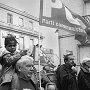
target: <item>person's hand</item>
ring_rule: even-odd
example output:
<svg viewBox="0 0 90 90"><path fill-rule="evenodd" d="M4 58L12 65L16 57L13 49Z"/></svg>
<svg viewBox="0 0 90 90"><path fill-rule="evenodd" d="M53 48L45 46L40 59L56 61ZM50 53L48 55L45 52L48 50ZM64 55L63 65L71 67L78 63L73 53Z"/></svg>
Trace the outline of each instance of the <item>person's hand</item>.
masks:
<svg viewBox="0 0 90 90"><path fill-rule="evenodd" d="M20 53L21 56L23 56L27 54L27 50L21 50Z"/></svg>
<svg viewBox="0 0 90 90"><path fill-rule="evenodd" d="M77 68L73 66L72 69L77 75Z"/></svg>

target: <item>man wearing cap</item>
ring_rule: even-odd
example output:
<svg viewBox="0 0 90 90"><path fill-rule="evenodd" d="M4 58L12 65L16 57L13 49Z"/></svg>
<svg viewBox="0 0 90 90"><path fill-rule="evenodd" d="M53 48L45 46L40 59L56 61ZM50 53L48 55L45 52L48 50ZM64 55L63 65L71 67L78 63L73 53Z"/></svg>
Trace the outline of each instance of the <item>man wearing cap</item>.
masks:
<svg viewBox="0 0 90 90"><path fill-rule="evenodd" d="M82 59L80 63L80 70L78 76L78 84L79 90L90 90L90 58L86 57Z"/></svg>
<svg viewBox="0 0 90 90"><path fill-rule="evenodd" d="M12 81L13 77L13 76L15 72L15 65L18 60L24 55L27 53L23 52L19 52L21 53L17 52L16 51L17 41L15 37L16 36L14 36L10 34L8 34L5 38L5 40L4 45L5 43L5 48L6 50L2 52L1 56L0 57L0 63L2 66L2 70L0 80L0 90L9 90L7 88L9 87L13 89L12 90L18 90L18 81L17 77L16 77L16 81L13 82L13 83L16 89L14 89L14 87L13 88L12 86L12 85L10 85L13 80ZM14 76L17 76L18 75L16 75Z"/></svg>
<svg viewBox="0 0 90 90"><path fill-rule="evenodd" d="M76 79L76 75L74 74L76 74L76 70L74 66L76 65L74 62L74 56L71 54L68 54L64 55L64 62L66 63L58 67L58 69L56 71L57 77L56 78L57 80L56 85L58 89L59 90L78 90L78 87ZM73 68L72 69L72 67L73 67Z"/></svg>

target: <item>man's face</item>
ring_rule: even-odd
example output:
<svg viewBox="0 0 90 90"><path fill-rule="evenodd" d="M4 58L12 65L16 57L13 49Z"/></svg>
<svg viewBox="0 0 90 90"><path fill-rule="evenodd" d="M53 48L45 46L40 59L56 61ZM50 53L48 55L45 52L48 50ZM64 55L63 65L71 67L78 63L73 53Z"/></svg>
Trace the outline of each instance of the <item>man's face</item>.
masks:
<svg viewBox="0 0 90 90"><path fill-rule="evenodd" d="M11 43L13 44L8 44L6 47L6 48L9 52L14 53L16 50L16 44Z"/></svg>
<svg viewBox="0 0 90 90"><path fill-rule="evenodd" d="M25 63L22 68L21 72L25 75L29 76L27 77L32 77L33 71L34 73L34 68L33 63Z"/></svg>
<svg viewBox="0 0 90 90"><path fill-rule="evenodd" d="M70 66L74 66L75 62L74 64L74 56L73 55L69 55L68 57L68 61L67 62Z"/></svg>

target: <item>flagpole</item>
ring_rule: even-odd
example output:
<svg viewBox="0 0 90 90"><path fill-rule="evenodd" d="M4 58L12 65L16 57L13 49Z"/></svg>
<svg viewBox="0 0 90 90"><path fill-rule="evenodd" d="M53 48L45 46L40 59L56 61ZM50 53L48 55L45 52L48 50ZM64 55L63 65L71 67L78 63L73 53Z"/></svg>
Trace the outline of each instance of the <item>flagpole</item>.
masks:
<svg viewBox="0 0 90 90"><path fill-rule="evenodd" d="M59 52L59 61L60 59L59 63L61 66L61 51L60 42L59 31L61 29L57 28L55 32L56 33L58 33L58 40Z"/></svg>
<svg viewBox="0 0 90 90"><path fill-rule="evenodd" d="M39 28L39 33L38 46L39 46L38 49L39 47L38 52L39 50L38 55L38 66L39 74L39 78L40 90L41 90L41 80L40 67L40 25Z"/></svg>
<svg viewBox="0 0 90 90"><path fill-rule="evenodd" d="M38 38L39 49L38 60L39 60L38 64L39 74L39 78L40 90L41 90L41 79L40 66L40 24L41 18L40 18L42 15L41 11L42 9L41 10L42 2L44 1L40 0L40 5L39 18L39 40Z"/></svg>

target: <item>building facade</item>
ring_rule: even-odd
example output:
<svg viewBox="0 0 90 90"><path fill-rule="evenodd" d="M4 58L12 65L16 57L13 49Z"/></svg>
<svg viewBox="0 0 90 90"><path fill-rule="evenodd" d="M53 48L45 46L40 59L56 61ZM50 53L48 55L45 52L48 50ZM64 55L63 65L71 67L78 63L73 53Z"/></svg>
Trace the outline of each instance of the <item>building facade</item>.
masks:
<svg viewBox="0 0 90 90"><path fill-rule="evenodd" d="M78 67L80 65L80 61L85 57L89 57L90 59L90 38L88 38L88 42L86 44L82 45L79 41L75 39L75 34L69 33L71 32L65 31L60 29L58 33L59 41L59 49L60 55L59 53L60 59L60 64L63 64L64 62L63 57L64 53L65 55L67 51L72 51L74 56L75 56L75 61ZM85 20L86 18L86 20L90 25L89 20L90 22L90 8L89 10L90 6L90 0L62 0L62 1L69 9L78 14L84 17ZM89 37L90 33L89 35L90 32L87 32L87 33Z"/></svg>
<svg viewBox="0 0 90 90"><path fill-rule="evenodd" d="M4 45L4 39L7 34L11 34L15 35L18 42L19 43L17 47L17 50L27 49L28 48L32 49L34 45L38 44L39 32L38 34L39 19L31 15L24 11L24 12L11 7L4 4L0 3L0 53L4 48L5 50ZM40 39L43 39L43 37L41 34Z"/></svg>

